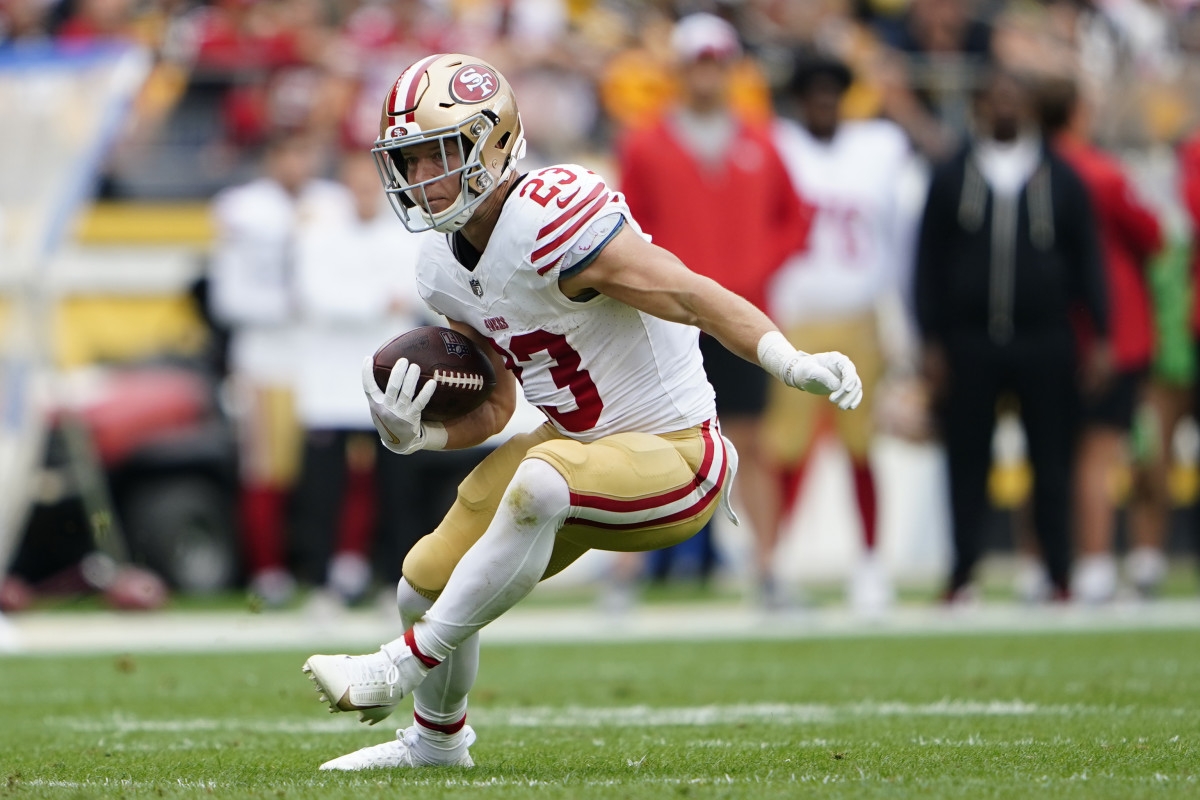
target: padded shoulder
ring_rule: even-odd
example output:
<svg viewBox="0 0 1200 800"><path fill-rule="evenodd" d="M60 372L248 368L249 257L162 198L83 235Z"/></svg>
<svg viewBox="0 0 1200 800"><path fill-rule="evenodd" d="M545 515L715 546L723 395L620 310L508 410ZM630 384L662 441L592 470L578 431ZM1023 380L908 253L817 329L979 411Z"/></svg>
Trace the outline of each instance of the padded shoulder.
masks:
<svg viewBox="0 0 1200 800"><path fill-rule="evenodd" d="M581 166L567 164L549 167L529 173L507 201L504 213L509 229L505 238L519 248L523 257L543 276L550 271L593 220L614 212L628 213L623 196L612 190L599 175Z"/></svg>

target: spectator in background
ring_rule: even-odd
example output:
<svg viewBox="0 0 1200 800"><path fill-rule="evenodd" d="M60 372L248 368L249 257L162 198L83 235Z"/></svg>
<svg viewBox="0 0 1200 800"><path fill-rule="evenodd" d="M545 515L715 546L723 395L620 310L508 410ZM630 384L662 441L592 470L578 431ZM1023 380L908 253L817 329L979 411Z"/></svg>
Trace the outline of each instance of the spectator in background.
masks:
<svg viewBox="0 0 1200 800"><path fill-rule="evenodd" d="M1117 588L1117 565L1114 553L1116 517L1114 480L1128 461L1127 445L1136 404L1140 400L1154 347L1152 320L1145 272L1150 258L1162 248L1162 232L1157 218L1137 196L1119 161L1090 143L1090 111L1073 78L1045 78L1039 95L1043 129L1058 153L1079 174L1089 192L1097 220L1110 298L1110 330L1114 376L1105 386L1083 386L1083 422L1077 460L1074 510L1075 514L1077 557L1073 586L1073 597L1089 604L1113 599ZM1090 331L1084 330L1082 346L1086 349L1097 345Z"/></svg>
<svg viewBox="0 0 1200 800"><path fill-rule="evenodd" d="M362 598L371 583L370 553L373 545L387 551L380 563L393 565L393 572L380 578L398 579L401 563L410 546L424 533L421 489L428 453L405 459L379 457L385 450L376 433L361 391L361 360L390 338L427 322L424 303L417 294L415 267L418 251L426 234L412 234L397 222L379 189L379 177L370 153L356 151L343 157L341 177L353 206L345 215L328 215L303 229L297 240L296 285L300 315L296 351L304 355L297 364L297 407L305 432L303 463L293 506L298 575L308 582L326 587L322 596L335 603L352 603ZM390 507L413 509L406 514L374 512L383 497Z"/></svg>
<svg viewBox="0 0 1200 800"><path fill-rule="evenodd" d="M880 75L886 79L883 89L883 107L886 114L905 129L917 149L934 162L950 157L965 134L969 123L971 93L992 62L992 29L989 23L973 14L977 5L968 0L911 0L906 12L896 21L880 21L881 37L891 47L893 64Z"/></svg>
<svg viewBox="0 0 1200 800"><path fill-rule="evenodd" d="M783 120L776 125L775 141L797 191L816 208L807 249L792 256L771 279L767 296L767 311L792 342L807 342L819 350L832 342L854 361L871 397L886 364L875 317L884 301L899 302L899 290L907 267L896 204L899 179L910 152L904 132L888 120L842 122L840 104L854 77L842 61L813 55L799 59L789 90L800 114L800 121ZM847 595L855 611L869 616L883 611L893 599L890 579L876 555L877 491L868 453L873 436L871 399L864 396L865 414L832 418L833 430L848 452L863 539L863 557L848 582ZM770 388L765 424L767 448L783 479L781 515L769 525L775 536L765 538L768 557L781 533L782 523L798 495L805 466L821 429L825 409Z"/></svg>
<svg viewBox="0 0 1200 800"><path fill-rule="evenodd" d="M932 174L919 234L915 280L916 317L925 344L924 371L936 404L948 458L955 559L944 597L949 603L969 599L975 569L984 549L982 526L997 400L1009 391L1017 396L1034 472L1033 522L1056 599L1068 598L1071 557L1069 514L1078 402L1077 346L1071 323L1071 309L1081 303L1098 338L1083 371L1091 385L1102 386L1107 368L1108 308L1102 258L1087 189L1072 170L1040 140L1027 87L1015 75L996 69L984 84L974 103L976 138Z"/></svg>
<svg viewBox="0 0 1200 800"><path fill-rule="evenodd" d="M1178 153L1179 175L1179 189L1192 234L1192 269L1193 285L1200 285L1200 127L1180 145ZM1200 342L1200 303L1195 303L1192 309L1193 332L1196 339Z"/></svg>
<svg viewBox="0 0 1200 800"><path fill-rule="evenodd" d="M15 43L28 43L48 40L50 32L50 18L52 5L44 0L5 0L0 6L0 47L9 46Z"/></svg>
<svg viewBox="0 0 1200 800"><path fill-rule="evenodd" d="M1151 598L1158 594L1167 575L1166 547L1171 528L1173 506L1189 504L1194 497L1197 454L1188 449L1192 443L1180 435L1180 424L1191 412L1196 359L1191 319L1194 292L1190 273L1191 246L1174 240L1151 265L1148 274L1155 320L1156 348L1143 401L1137 412L1132 435L1134 466L1128 509L1129 550L1124 561L1125 577L1139 598Z"/></svg>
<svg viewBox="0 0 1200 800"><path fill-rule="evenodd" d="M56 37L59 42L69 44L90 42L137 41L135 0L76 0L70 4L71 11L56 31Z"/></svg>
<svg viewBox="0 0 1200 800"><path fill-rule="evenodd" d="M326 218L344 216L349 205L344 186L318 178L323 153L313 138L301 130L277 133L265 149L264 174L251 182L222 191L214 198L212 208L216 233L210 269L209 297L215 319L230 329L229 361L238 432L241 481L240 526L251 590L270 606L286 603L294 589L294 580L288 568L285 527L288 496L298 467L300 439L293 403L293 387L299 365L295 351L296 293L294 263L296 240L305 227Z"/></svg>
<svg viewBox="0 0 1200 800"><path fill-rule="evenodd" d="M399 72L428 53L453 51L448 22L433 5L422 0L391 0L385 3L363 3L348 13L330 60L335 71L335 81L345 98L341 137L345 146L368 149L374 144L380 108L379 98L385 94Z"/></svg>
<svg viewBox="0 0 1200 800"><path fill-rule="evenodd" d="M685 98L690 90L679 67L679 57L673 41L675 23L659 10L645 9L640 19L632 22L627 45L606 62L598 78L598 88L604 110L622 132L654 125L678 102L687 102ZM773 113L769 86L757 59L743 54L739 40L739 53L726 57L726 75L723 80L724 105L741 119L751 123L768 123Z"/></svg>
<svg viewBox="0 0 1200 800"><path fill-rule="evenodd" d="M762 306L766 280L788 256L804 246L811 213L795 193L767 128L749 124L731 109L728 92L731 70L742 54L737 32L730 24L711 14L695 14L678 21L671 36L682 92L679 102L654 124L627 135L619 150L621 185L632 212L657 244L675 253L695 271ZM726 350L716 339L701 335L701 349L709 379L713 386L724 433L739 451L742 477L735 491L758 541L757 575L768 603L778 601L769 544L774 541L779 491L761 442L767 383L760 370Z"/></svg>
<svg viewBox="0 0 1200 800"><path fill-rule="evenodd" d="M669 44L660 48L659 39L669 42L673 23L664 13L652 13L646 15L639 26L631 22L616 27L624 34L625 42L606 63L598 79L598 90L602 106L607 116L619 131L639 128L653 123L672 102L676 95L676 85L671 67Z"/></svg>
<svg viewBox="0 0 1200 800"><path fill-rule="evenodd" d="M1179 158L1180 189L1192 234L1192 268L1191 273L1193 290L1200 285L1200 129L1196 129L1180 147ZM1192 330L1196 343L1196 350L1200 351L1200 302L1194 302L1192 312ZM1200 422L1200 391L1193 386L1193 417ZM1200 534L1196 534L1195 546L1200 547Z"/></svg>
<svg viewBox="0 0 1200 800"><path fill-rule="evenodd" d="M194 69L211 80L228 81L221 102L221 115L227 145L253 150L278 128L306 128L330 140L346 112L347 99L339 94L328 69L337 39L330 19L332 8L319 0L288 0L284 2L257 2L253 0L219 0L192 12L180 38L188 42Z"/></svg>

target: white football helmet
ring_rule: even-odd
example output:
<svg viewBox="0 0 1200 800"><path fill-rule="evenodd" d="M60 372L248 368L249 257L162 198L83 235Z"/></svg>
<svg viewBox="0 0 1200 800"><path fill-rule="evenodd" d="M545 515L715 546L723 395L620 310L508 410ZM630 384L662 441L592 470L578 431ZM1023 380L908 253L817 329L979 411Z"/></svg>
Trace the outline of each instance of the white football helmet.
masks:
<svg viewBox="0 0 1200 800"><path fill-rule="evenodd" d="M511 85L494 67L479 59L460 54L435 54L413 64L402 73L384 100L379 136L372 150L385 190L395 212L410 231L436 230L451 233L461 228L484 199L508 175L525 152L523 129ZM439 142L444 174L415 184L406 179L403 148L428 142ZM458 173L461 189L455 201L444 211L434 212L425 198L424 187ZM449 155L456 155L460 166L451 168Z"/></svg>

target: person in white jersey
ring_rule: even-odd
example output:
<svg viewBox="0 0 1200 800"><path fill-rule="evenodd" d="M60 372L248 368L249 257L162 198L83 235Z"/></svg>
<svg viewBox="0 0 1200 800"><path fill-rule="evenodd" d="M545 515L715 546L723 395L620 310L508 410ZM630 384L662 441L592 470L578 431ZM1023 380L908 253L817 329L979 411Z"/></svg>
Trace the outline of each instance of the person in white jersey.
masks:
<svg viewBox="0 0 1200 800"><path fill-rule="evenodd" d="M235 402L239 458L239 527L250 591L270 607L288 603L296 587L288 559L287 506L299 466L302 437L295 405L297 321L295 255L297 238L309 227L345 220L352 205L346 188L319 176L324 155L319 139L305 130L285 129L275 132L266 147L263 174L249 182L220 191L211 202L215 238L209 272L209 299L213 316L231 331L229 350L230 385Z"/></svg>
<svg viewBox="0 0 1200 800"><path fill-rule="evenodd" d="M816 209L806 249L797 253L773 275L767 289L767 310L791 342L804 342L818 349L833 341L851 357L868 389L881 377L885 362L876 323L882 305L897 298L906 267L902 223L897 207L897 187L910 151L902 129L887 120L842 120L841 99L853 80L848 66L829 56L805 55L797 61L790 88L801 121L782 118L776 124L776 143L797 192ZM868 452L873 434L870 394L860 414L836 416L831 427L849 456L854 494L863 534L863 558L850 575L847 594L852 607L861 614L874 615L887 608L893 596L889 579L876 554L877 494ZM774 518L775 537L759 537L759 546L775 550L800 489L804 473L822 424L824 409L812 403L813 397L774 384L770 387L764 424L768 451L783 480L782 504ZM760 561L772 561L770 552L760 554Z"/></svg>
<svg viewBox="0 0 1200 800"><path fill-rule="evenodd" d="M387 571L375 576L394 586L403 554L428 530L425 520L433 516L370 514L371 501L390 493L393 503L417 503L434 489L437 454L425 453L404 459L388 457L367 414L358 383L359 359L395 335L433 321L418 293L415 280L416 264L422 242L436 233L412 234L398 223L380 192L374 160L364 147L343 154L338 177L348 191L346 213L338 218L313 222L295 240L296 352L304 354L295 367L296 408L305 433L301 468L292 499L293 519L291 545L297 577L321 589L309 599L314 611L360 600L373 579L369 553L376 552Z"/></svg>
<svg viewBox="0 0 1200 800"><path fill-rule="evenodd" d="M386 97L375 153L387 196L408 229L444 232L423 249L416 273L421 296L452 325L494 356L498 384L486 403L473 413L443 424L421 421L435 384L415 390L420 366L399 359L384 392L374 382L370 357L363 363L363 383L375 424L393 452L470 447L501 430L513 412L518 381L527 399L546 413L549 422L498 447L461 483L456 501L439 526L409 551L396 595L405 632L369 655L313 655L303 666L333 711L357 711L364 722L377 723L413 694L415 723L390 741L351 753L321 765L333 770L473 764L468 749L476 737L466 722L467 696L477 674L480 630L589 549L648 550L679 543L707 522L732 481L737 456L721 437L697 342L700 328L790 386L825 395L845 410L858 406L863 391L852 361L838 352L807 354L793 348L760 309L688 268L642 236L620 193L584 167L563 164L520 175L514 168L524 149L521 123L511 86L491 65L467 55L438 54L421 59L404 71Z"/></svg>

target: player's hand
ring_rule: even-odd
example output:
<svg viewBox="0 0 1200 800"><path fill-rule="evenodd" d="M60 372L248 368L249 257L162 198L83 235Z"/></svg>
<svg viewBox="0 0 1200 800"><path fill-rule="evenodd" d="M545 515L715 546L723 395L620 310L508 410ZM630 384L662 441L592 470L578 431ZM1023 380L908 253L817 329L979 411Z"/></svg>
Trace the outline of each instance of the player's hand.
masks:
<svg viewBox="0 0 1200 800"><path fill-rule="evenodd" d="M374 378L373 359L369 356L363 361L362 374L363 387L367 397L373 422L385 446L393 452L400 454L410 454L426 447L427 430L421 419L422 412L436 388L436 382L429 380L418 394L416 388L420 375L420 367L404 358L398 360L391 371L386 389L381 392Z"/></svg>
<svg viewBox="0 0 1200 800"><path fill-rule="evenodd" d="M851 360L839 351L810 354L799 352L786 367L785 382L789 385L814 394L826 395L843 410L856 409L863 397L862 383Z"/></svg>

